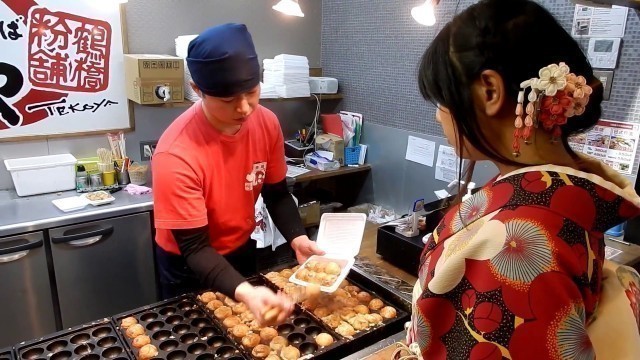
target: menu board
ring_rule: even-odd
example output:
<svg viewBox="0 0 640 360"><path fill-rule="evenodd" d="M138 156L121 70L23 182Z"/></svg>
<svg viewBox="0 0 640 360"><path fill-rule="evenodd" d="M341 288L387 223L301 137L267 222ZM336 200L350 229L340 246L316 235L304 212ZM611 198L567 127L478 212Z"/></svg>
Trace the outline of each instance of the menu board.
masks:
<svg viewBox="0 0 640 360"><path fill-rule="evenodd" d="M92 132L130 128L130 120L125 87L120 8L116 1L78 0L1 0L0 5L0 87L0 140L9 138Z"/></svg>
<svg viewBox="0 0 640 360"><path fill-rule="evenodd" d="M640 124L634 123L605 120L600 120L594 128L586 133L569 138L569 143L573 150L586 154L602 161L624 175L631 175L636 155L637 145L640 132Z"/></svg>

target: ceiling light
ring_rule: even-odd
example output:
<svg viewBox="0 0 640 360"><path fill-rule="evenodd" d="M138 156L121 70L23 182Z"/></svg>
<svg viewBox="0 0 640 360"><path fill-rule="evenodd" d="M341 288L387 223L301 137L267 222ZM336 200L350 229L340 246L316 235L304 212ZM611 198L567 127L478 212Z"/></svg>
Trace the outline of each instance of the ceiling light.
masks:
<svg viewBox="0 0 640 360"><path fill-rule="evenodd" d="M282 0L272 7L275 10L288 15L300 17L304 17L304 13L303 13L297 0Z"/></svg>
<svg viewBox="0 0 640 360"><path fill-rule="evenodd" d="M414 7L411 11L412 17L419 23L423 25L429 26L433 26L436 22L434 7L432 0L426 0L424 4Z"/></svg>

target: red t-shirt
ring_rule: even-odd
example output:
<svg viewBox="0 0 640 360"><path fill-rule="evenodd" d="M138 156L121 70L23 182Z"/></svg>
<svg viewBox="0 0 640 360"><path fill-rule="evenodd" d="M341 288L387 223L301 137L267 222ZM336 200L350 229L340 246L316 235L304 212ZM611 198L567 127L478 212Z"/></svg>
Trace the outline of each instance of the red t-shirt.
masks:
<svg viewBox="0 0 640 360"><path fill-rule="evenodd" d="M227 254L246 242L255 227L254 206L264 183L277 183L285 178L287 169L284 154L283 136L277 117L268 109L258 106L235 135L222 134L207 121L199 101L174 121L160 138L153 159L154 212L157 244L165 251L176 254L181 253L170 230L196 228L208 225L211 245L221 254Z"/></svg>

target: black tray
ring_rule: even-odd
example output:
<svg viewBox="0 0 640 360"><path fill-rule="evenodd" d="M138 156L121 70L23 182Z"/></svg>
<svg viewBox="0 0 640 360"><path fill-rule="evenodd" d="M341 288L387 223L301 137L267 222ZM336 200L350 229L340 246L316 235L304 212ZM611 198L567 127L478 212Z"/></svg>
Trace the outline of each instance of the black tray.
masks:
<svg viewBox="0 0 640 360"><path fill-rule="evenodd" d="M344 338L343 342L333 350L331 359L339 359L345 357L387 338L404 330L404 324L410 320L410 315L406 310L406 303L398 295L378 284L352 270L346 278L352 284L380 299L387 305L393 306L396 310L397 316L392 319L385 319L382 324L375 327L357 332L351 339ZM279 266L264 272L264 274L272 271L278 272L284 269L294 267L297 263L293 263L288 265ZM323 322L310 312L307 312L317 321ZM275 285L262 275L271 286L277 288Z"/></svg>
<svg viewBox="0 0 640 360"><path fill-rule="evenodd" d="M132 359L108 318L100 321L83 325L56 333L34 340L18 344L15 348L18 359L27 360L43 359L52 360L93 360L106 359L121 360Z"/></svg>
<svg viewBox="0 0 640 360"><path fill-rule="evenodd" d="M321 321L297 304L293 313L283 324L275 327L279 334L288 340L290 345L296 347L305 358L322 359L337 359L334 352L344 342L344 338L328 327ZM216 319L212 311L206 308L206 305L198 301L202 307L209 315L218 328L227 335L227 337L243 350L244 356L248 359L255 359L251 354L251 349L247 349L242 346L241 341L236 339L227 331L222 323ZM330 334L334 339L334 343L329 346L323 347L319 347L314 340L316 335L323 332ZM264 285L273 288L273 285L264 278L260 276L255 276L246 280L254 286Z"/></svg>
<svg viewBox="0 0 640 360"><path fill-rule="evenodd" d="M14 360L14 356L13 349L11 348L6 348L4 349L0 349L0 360Z"/></svg>
<svg viewBox="0 0 640 360"><path fill-rule="evenodd" d="M121 322L125 317L133 316L145 327L146 333L151 339L151 344L155 345L159 353L156 359L178 360L189 359L205 360L222 359L236 360L244 359L243 353L226 337L222 333L205 314L190 294L132 310L112 317L116 328L132 357L137 358L138 349L132 346L132 340L127 337L125 331L119 327Z"/></svg>

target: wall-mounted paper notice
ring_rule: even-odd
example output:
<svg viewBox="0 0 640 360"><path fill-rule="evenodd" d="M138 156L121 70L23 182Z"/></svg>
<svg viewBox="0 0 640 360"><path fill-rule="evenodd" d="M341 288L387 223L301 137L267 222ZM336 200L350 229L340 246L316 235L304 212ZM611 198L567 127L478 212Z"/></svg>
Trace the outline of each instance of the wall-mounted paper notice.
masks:
<svg viewBox="0 0 640 360"><path fill-rule="evenodd" d="M442 181L449 182L456 180L458 177L458 169L460 160L457 155L454 148L447 146L439 145L438 157L436 163L435 174L435 178Z"/></svg>
<svg viewBox="0 0 640 360"><path fill-rule="evenodd" d="M433 166L434 159L435 153L435 142L412 136L408 136L408 141L405 159L411 161L425 165L431 167Z"/></svg>

